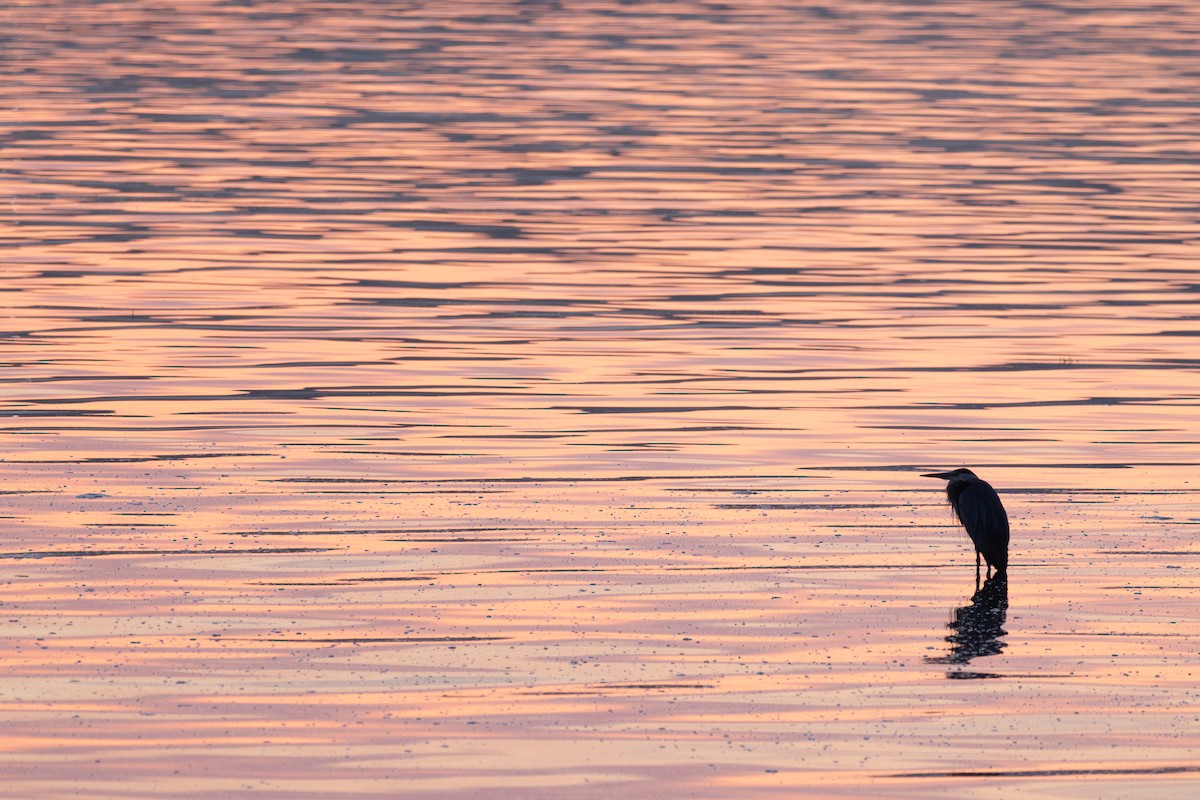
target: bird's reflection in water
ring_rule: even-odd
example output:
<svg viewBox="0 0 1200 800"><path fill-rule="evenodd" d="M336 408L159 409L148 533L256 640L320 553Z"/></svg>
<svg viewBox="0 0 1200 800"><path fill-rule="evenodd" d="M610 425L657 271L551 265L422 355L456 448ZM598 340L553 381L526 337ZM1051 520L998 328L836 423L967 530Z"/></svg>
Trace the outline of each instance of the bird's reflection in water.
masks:
<svg viewBox="0 0 1200 800"><path fill-rule="evenodd" d="M988 579L976 592L969 605L955 609L954 618L948 625L952 632L945 640L950 643L949 655L937 657L926 657L926 663L955 664L966 664L975 658L1000 654L1007 644L998 639L1007 633L1002 627L1005 622L1008 605L1008 593L1007 576L1003 573Z"/></svg>

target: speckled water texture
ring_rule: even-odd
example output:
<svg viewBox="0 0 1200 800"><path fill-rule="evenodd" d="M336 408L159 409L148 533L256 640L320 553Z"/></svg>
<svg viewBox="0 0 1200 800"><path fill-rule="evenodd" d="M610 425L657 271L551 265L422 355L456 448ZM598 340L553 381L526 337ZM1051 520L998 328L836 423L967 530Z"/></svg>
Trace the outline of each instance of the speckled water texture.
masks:
<svg viewBox="0 0 1200 800"><path fill-rule="evenodd" d="M17 2L4 7L0 369L0 794L26 798L668 798L917 797L1194 798L1200 790L1200 495L1200 265L1196 241L1200 191L1200 6L1168 2L548 2ZM973 550L927 473L967 465L998 488L1014 525L1009 584L976 590Z"/></svg>

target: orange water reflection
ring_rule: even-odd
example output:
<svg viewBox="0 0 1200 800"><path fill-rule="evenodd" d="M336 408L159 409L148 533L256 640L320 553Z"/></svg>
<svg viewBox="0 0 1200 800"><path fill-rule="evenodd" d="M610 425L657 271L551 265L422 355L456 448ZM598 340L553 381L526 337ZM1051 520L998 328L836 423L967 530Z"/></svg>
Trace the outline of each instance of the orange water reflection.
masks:
<svg viewBox="0 0 1200 800"><path fill-rule="evenodd" d="M3 87L5 120L0 422L5 530L0 612L5 785L26 796L411 795L574 797L863 795L961 796L988 790L1056 794L1083 775L1111 794L1151 785L1156 796L1195 794L1194 646L1197 407L1194 49L1200 18L1189 6L1156 3L853 3L785 9L774 3L321 4L265 1L239 5L15 4L7 13L17 80ZM970 545L920 471L969 464L1000 489L1014 522L1011 587L999 645L955 661L947 624L975 593Z"/></svg>

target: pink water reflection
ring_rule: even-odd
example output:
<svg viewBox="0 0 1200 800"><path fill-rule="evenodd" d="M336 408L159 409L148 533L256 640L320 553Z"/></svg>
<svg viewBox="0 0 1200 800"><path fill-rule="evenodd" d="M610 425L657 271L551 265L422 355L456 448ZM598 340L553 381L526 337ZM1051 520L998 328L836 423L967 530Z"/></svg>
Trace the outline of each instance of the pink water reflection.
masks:
<svg viewBox="0 0 1200 800"><path fill-rule="evenodd" d="M773 4L261 4L13 6L15 80L6 86L4 325L0 326L6 580L0 582L4 784L21 796L481 796L562 797L958 796L989 791L1059 794L1083 778L1105 793L1195 794L1194 646L1197 405L1193 46L1200 20L1189 6L983 3L781 9ZM947 624L974 593L971 547L920 472L965 464L1000 488L1014 525L1012 585L998 653L953 662Z"/></svg>

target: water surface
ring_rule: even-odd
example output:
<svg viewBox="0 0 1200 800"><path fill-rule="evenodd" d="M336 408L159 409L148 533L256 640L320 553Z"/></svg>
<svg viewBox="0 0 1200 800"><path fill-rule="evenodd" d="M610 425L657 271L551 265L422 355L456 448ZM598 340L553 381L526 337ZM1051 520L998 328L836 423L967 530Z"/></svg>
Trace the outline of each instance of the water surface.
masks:
<svg viewBox="0 0 1200 800"><path fill-rule="evenodd" d="M595 3L15 3L7 9L0 355L3 537L0 606L4 784L21 796L567 797L1024 796L1192 797L1198 789L1198 467L1197 56L1200 16L1189 4L1062 2L835 3ZM976 595L972 551L926 472L968 465L999 488L1015 527L1007 593Z"/></svg>

